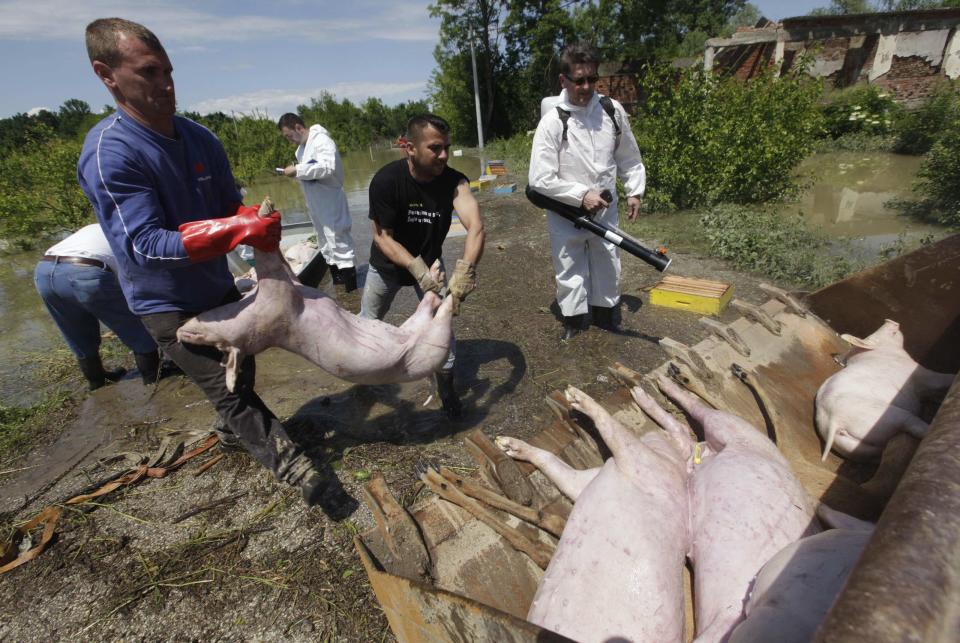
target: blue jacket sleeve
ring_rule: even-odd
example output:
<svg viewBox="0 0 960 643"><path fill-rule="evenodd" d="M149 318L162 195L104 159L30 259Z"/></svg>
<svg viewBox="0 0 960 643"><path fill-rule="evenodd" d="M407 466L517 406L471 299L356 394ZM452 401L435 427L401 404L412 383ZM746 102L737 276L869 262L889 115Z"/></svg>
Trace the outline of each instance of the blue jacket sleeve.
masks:
<svg viewBox="0 0 960 643"><path fill-rule="evenodd" d="M95 210L115 253L126 255L133 263L149 269L169 269L190 265L190 260L183 245L180 232L175 227L176 221L168 222L152 181L143 173L142 166L135 158L132 151L124 145L115 141L102 140L94 152L82 160L79 170L83 187Z"/></svg>

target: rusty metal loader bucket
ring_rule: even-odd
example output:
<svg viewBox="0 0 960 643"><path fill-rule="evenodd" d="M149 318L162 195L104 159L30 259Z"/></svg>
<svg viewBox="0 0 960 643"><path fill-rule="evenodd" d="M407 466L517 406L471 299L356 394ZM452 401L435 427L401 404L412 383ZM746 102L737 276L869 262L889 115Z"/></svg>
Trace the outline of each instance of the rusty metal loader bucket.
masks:
<svg viewBox="0 0 960 643"><path fill-rule="evenodd" d="M838 370L849 347L836 333L845 331L865 337L888 318L900 321L908 351L925 366L954 373L960 361L958 322L960 307L960 235L822 289L801 300L770 286L763 288L770 298L763 303L733 302L744 315L727 325L704 319L705 339L691 347L665 337L660 343L669 359L645 375L617 363L610 370L618 384L601 402L622 424L640 433L655 426L633 403L628 389L639 384L670 408L651 379L663 375L678 381L712 405L740 415L776 442L810 495L841 511L879 522L871 542L819 634L822 640L923 640L957 630L960 599L960 395L955 384L918 451L915 439L903 435L890 442L879 465L851 463L831 454L821 463L822 444L814 428L814 398L822 382ZM539 471L504 456L479 429L466 437L467 450L478 464L481 481L469 481L445 470L427 472L421 478L435 494L406 511L396 503L380 477L369 483L367 500L379 526L355 538L356 548L398 641L542 641L565 640L524 620L571 505ZM556 418L528 442L551 451L577 469L598 466L609 453L588 419L570 410L562 394L554 393L547 400ZM693 633L692 601L687 594L688 634Z"/></svg>

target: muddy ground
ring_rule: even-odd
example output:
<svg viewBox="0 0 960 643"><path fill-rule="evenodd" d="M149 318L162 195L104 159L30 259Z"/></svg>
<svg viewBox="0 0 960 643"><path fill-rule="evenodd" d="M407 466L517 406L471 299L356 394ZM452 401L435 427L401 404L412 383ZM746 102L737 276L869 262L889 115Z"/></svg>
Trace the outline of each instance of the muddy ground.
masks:
<svg viewBox="0 0 960 643"><path fill-rule="evenodd" d="M658 274L633 257L624 256L622 332L614 335L594 328L566 344L560 342L545 218L519 195L480 195L487 231L486 251L479 268L480 285L454 323L458 342L457 383L467 410L462 421L448 422L435 401L423 406L431 390L427 382L364 388L334 379L298 357L273 349L258 357L258 392L314 457L316 464L344 491L334 506L307 508L296 490L277 482L244 452L231 452L199 476L197 469L217 451L204 454L164 478L146 480L88 504L66 508L54 543L40 558L0 577L0 639L167 640L389 640L393 639L355 552L351 537L374 526L370 512L362 502L362 482L379 470L400 502L412 504L421 493L413 468L421 458L448 465L472 466L458 436L479 426L486 434L529 437L550 420L543 398L570 383L600 398L613 387L605 372L617 360L639 371L651 370L666 359L656 340L667 336L690 345L705 336L696 314L649 306L646 289L657 282ZM76 419L18 463L27 470L5 479L0 494L3 523L9 527L130 464L98 461L117 453L152 454L167 436L207 432L215 414L194 385L175 376L147 389L133 378L94 392L81 402ZM758 277L740 274L709 258L675 253L671 273L732 282L738 297L763 302ZM396 302L387 321L399 323L416 308L408 292ZM462 238L448 240L447 261L462 253ZM356 293L340 297L344 306L357 312L360 299ZM184 513L218 502L223 503L185 518ZM737 315L728 309L722 319L728 322Z"/></svg>

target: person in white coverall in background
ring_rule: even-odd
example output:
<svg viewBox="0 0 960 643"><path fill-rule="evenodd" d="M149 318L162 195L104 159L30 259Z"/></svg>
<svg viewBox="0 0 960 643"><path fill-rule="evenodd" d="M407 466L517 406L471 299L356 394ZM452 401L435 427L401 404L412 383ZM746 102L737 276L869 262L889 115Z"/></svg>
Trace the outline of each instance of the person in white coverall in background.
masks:
<svg viewBox="0 0 960 643"><path fill-rule="evenodd" d="M278 126L284 138L298 146L295 153L297 163L284 168L283 175L300 180L309 214L316 230L320 251L331 270L334 283L343 285L347 293L357 289L357 284L354 243L351 234L351 220L346 195L343 189L344 172L341 158L335 143L325 128L319 125L312 125L308 130L300 116L288 112L279 119Z"/></svg>
<svg viewBox="0 0 960 643"><path fill-rule="evenodd" d="M592 48L578 44L566 48L560 58L562 92L553 107L545 100L543 107L547 108L539 123L533 140L529 173L529 185L540 193L567 204L585 209L599 222L615 226L618 222L616 180L618 176L623 180L628 198L628 219L633 220L638 215L646 183L645 169L625 111L620 102L596 94L598 56ZM620 259L618 247L583 229L578 229L567 219L548 210L547 216L557 287L556 297L563 319L562 340L568 340L582 331L588 310L595 325L614 332L617 328L614 313L619 304ZM609 200L600 195L609 190Z"/></svg>

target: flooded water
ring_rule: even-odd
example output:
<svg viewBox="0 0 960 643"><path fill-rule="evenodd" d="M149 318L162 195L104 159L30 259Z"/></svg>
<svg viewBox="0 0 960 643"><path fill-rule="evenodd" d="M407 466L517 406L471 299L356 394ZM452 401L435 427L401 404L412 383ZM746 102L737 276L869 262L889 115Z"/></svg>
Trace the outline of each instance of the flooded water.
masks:
<svg viewBox="0 0 960 643"><path fill-rule="evenodd" d="M39 398L42 393L29 385L31 374L41 367L34 357L52 349L64 349L65 345L33 285L33 271L38 259L53 242L45 243L31 251L4 255L0 264L0 322L4 331L0 338L0 404L11 405L27 404ZM344 157L345 187L354 224L352 230L360 265L368 262L371 239L371 229L368 217L368 187L374 173L386 163L400 158L400 149L351 152ZM269 175L247 187L247 203L253 203L269 195L288 223L307 220L302 190L297 180ZM480 175L480 158L465 151L462 156L451 156L450 165L474 180Z"/></svg>
<svg viewBox="0 0 960 643"><path fill-rule="evenodd" d="M812 228L818 228L830 238L850 240L857 251L865 256L875 255L883 246L897 242L899 238L909 241L929 235L942 235L943 229L937 226L920 223L885 206L891 199L908 197L923 157L871 152L832 152L811 156L801 166L800 171L809 177L812 186L792 209L800 212Z"/></svg>

